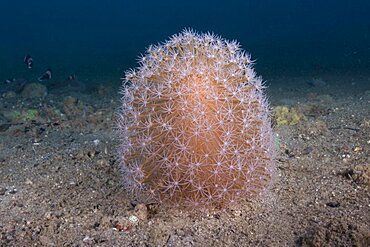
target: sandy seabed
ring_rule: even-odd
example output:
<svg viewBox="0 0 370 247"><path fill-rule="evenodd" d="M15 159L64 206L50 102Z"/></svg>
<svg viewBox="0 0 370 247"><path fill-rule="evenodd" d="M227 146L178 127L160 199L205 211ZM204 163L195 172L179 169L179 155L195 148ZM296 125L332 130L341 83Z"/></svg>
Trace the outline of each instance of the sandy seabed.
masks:
<svg viewBox="0 0 370 247"><path fill-rule="evenodd" d="M302 114L297 124L275 126L278 148L275 182L269 191L257 200L243 203L236 208L203 212L163 208L159 205L138 205L127 197L121 186L116 150L118 142L114 129L114 115L119 104L118 87L103 85L82 93L65 90L50 90L47 97L30 99L20 94L4 93L0 99L0 240L1 246L318 246L370 246L370 77L344 77L327 75L318 83L311 83L312 78L298 77L277 78L270 81L268 92L272 107L285 106Z"/></svg>

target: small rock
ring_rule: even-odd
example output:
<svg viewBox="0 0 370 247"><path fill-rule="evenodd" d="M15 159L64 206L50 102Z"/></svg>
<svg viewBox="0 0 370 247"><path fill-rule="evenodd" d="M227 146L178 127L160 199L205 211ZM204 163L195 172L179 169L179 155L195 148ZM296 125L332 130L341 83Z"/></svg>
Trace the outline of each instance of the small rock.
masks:
<svg viewBox="0 0 370 247"><path fill-rule="evenodd" d="M356 165L353 170L353 178L356 183L365 185L369 190L370 188L370 164L364 164L362 165Z"/></svg>
<svg viewBox="0 0 370 247"><path fill-rule="evenodd" d="M63 103L64 103L63 108L64 113L68 116L73 116L80 115L78 114L82 111L79 108L79 100L76 98L72 96L67 96L66 98L65 96Z"/></svg>
<svg viewBox="0 0 370 247"><path fill-rule="evenodd" d="M146 206L147 205L142 204L138 204L137 206L136 204L134 211L135 211L135 215L139 218L138 219L142 221L146 221L148 218L148 210Z"/></svg>
<svg viewBox="0 0 370 247"><path fill-rule="evenodd" d="M112 218L107 216L103 216L100 222L100 225L105 228L109 228L112 227L112 220L113 220Z"/></svg>
<svg viewBox="0 0 370 247"><path fill-rule="evenodd" d="M5 92L2 96L3 97L6 99L15 98L16 97L16 93L13 91L9 91Z"/></svg>
<svg viewBox="0 0 370 247"><path fill-rule="evenodd" d="M76 106L78 102L78 99L72 96L68 96L64 98L64 107L70 108Z"/></svg>
<svg viewBox="0 0 370 247"><path fill-rule="evenodd" d="M357 146L352 150L355 152L359 152L363 151L363 148L359 146Z"/></svg>
<svg viewBox="0 0 370 247"><path fill-rule="evenodd" d="M49 237L45 236L40 236L39 239L43 247L44 246L55 246L51 239Z"/></svg>
<svg viewBox="0 0 370 247"><path fill-rule="evenodd" d="M97 153L98 155L98 152L97 152L93 150L94 151L88 151L87 156L90 158L94 158Z"/></svg>
<svg viewBox="0 0 370 247"><path fill-rule="evenodd" d="M309 146L311 147L306 147L306 148L302 150L301 154L304 155L308 155L309 154L314 150L313 147Z"/></svg>
<svg viewBox="0 0 370 247"><path fill-rule="evenodd" d="M12 188L7 192L10 194L16 194L17 193L17 189L16 188Z"/></svg>
<svg viewBox="0 0 370 247"><path fill-rule="evenodd" d="M366 102L366 100L369 101L370 99L370 90L366 90L364 93L364 96L363 97Z"/></svg>
<svg viewBox="0 0 370 247"><path fill-rule="evenodd" d="M39 83L30 83L25 85L21 93L22 97L27 99L32 98L42 98L46 96L47 94L47 87Z"/></svg>
<svg viewBox="0 0 370 247"><path fill-rule="evenodd" d="M45 219L50 220L52 217L52 212L49 211L44 214Z"/></svg>
<svg viewBox="0 0 370 247"><path fill-rule="evenodd" d="M129 216L129 219L130 223L135 224L139 221L138 217L134 215L130 215L132 216Z"/></svg>
<svg viewBox="0 0 370 247"><path fill-rule="evenodd" d="M99 95L108 95L112 90L111 88L103 85L99 85L97 88L97 91Z"/></svg>
<svg viewBox="0 0 370 247"><path fill-rule="evenodd" d="M321 78L313 78L313 79L307 82L307 84L311 85L309 86L318 87L323 87L327 85L327 83Z"/></svg>
<svg viewBox="0 0 370 247"><path fill-rule="evenodd" d="M0 132L3 132L8 130L11 126L11 124L0 124Z"/></svg>
<svg viewBox="0 0 370 247"><path fill-rule="evenodd" d="M85 153L81 150L82 151L80 151L76 154L75 158L81 160L85 159L86 157Z"/></svg>
<svg viewBox="0 0 370 247"><path fill-rule="evenodd" d="M331 201L333 202L329 202L325 204L330 207L335 208L340 206L340 203L335 201Z"/></svg>
<svg viewBox="0 0 370 247"><path fill-rule="evenodd" d="M85 236L83 240L84 243L89 244L89 245L94 244L94 238L88 237L90 236Z"/></svg>
<svg viewBox="0 0 370 247"><path fill-rule="evenodd" d="M29 179L27 178L25 182L26 185L31 185L34 183Z"/></svg>
<svg viewBox="0 0 370 247"><path fill-rule="evenodd" d="M0 94L6 93L10 91L12 91L16 93L20 93L23 89L26 84L27 84L27 80L23 79L11 79L11 83L6 84L5 83L3 87L0 87Z"/></svg>
<svg viewBox="0 0 370 247"><path fill-rule="evenodd" d="M7 190L7 189L2 187L1 189L0 187L0 193L1 197L3 195L5 195L5 194Z"/></svg>

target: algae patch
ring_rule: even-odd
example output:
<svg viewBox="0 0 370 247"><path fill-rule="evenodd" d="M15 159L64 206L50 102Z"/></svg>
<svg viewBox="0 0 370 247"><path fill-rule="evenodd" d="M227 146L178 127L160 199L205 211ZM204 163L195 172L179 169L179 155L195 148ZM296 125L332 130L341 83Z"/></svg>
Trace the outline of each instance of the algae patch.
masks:
<svg viewBox="0 0 370 247"><path fill-rule="evenodd" d="M40 115L39 111L36 109L28 109L26 110L20 110L22 111L16 110L10 112L9 117L12 121L19 122L26 122L34 120Z"/></svg>
<svg viewBox="0 0 370 247"><path fill-rule="evenodd" d="M305 116L304 116L299 109L294 107L290 108L286 106L277 106L273 108L273 119L277 126L288 125L295 125L302 121L303 120L305 120Z"/></svg>

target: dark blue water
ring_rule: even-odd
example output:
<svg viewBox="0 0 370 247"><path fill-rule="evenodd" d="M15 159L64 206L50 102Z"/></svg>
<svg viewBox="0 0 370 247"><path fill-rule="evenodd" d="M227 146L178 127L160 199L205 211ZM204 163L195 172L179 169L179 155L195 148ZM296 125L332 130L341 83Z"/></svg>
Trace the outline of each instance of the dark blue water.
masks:
<svg viewBox="0 0 370 247"><path fill-rule="evenodd" d="M55 80L66 78L70 73L74 73L82 79L118 82L125 70L135 65L137 56L150 44L159 42L187 27L203 32L210 31L229 39L237 39L257 62L256 68L258 73L264 76L318 73L322 70L338 73L369 73L370 63L370 1L352 0L326 0L292 0L288 1L266 0L252 1L248 0L210 1L191 0L183 1L159 1L139 0L135 1L93 0L37 0L33 1L15 0L1 0L0 8L0 80L13 77L34 78L49 67L53 68ZM23 60L24 54L32 54L35 63L33 71L26 70Z"/></svg>

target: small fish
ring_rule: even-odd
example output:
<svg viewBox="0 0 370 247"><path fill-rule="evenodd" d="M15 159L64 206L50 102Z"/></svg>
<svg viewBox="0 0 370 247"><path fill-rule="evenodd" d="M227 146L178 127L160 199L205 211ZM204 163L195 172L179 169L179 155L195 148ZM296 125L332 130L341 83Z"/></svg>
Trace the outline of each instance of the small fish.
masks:
<svg viewBox="0 0 370 247"><path fill-rule="evenodd" d="M72 74L67 77L67 81L73 81L77 79L76 75L74 74Z"/></svg>
<svg viewBox="0 0 370 247"><path fill-rule="evenodd" d="M30 55L26 55L24 58L24 62L27 66L28 69L31 69L33 66L33 59Z"/></svg>
<svg viewBox="0 0 370 247"><path fill-rule="evenodd" d="M38 79L40 82L45 81L47 81L51 79L52 77L52 70L49 68L43 75L38 78Z"/></svg>
<svg viewBox="0 0 370 247"><path fill-rule="evenodd" d="M0 83L0 95L7 92L12 91L16 93L20 93L23 89L26 84L27 84L27 80L23 79L10 78L2 82L3 84L1 85Z"/></svg>
<svg viewBox="0 0 370 247"><path fill-rule="evenodd" d="M10 84L14 82L15 82L15 78L11 79L6 79L4 82L4 84Z"/></svg>

